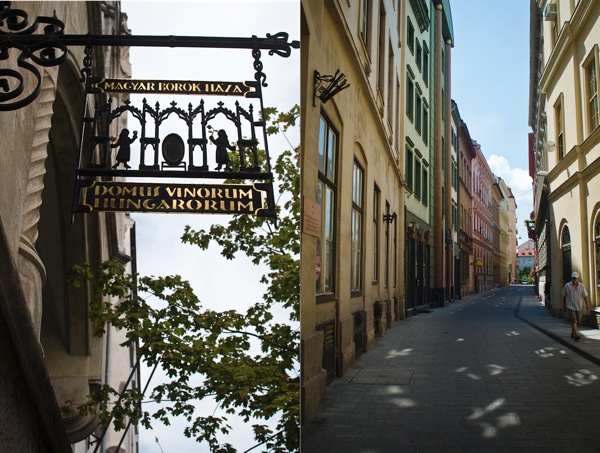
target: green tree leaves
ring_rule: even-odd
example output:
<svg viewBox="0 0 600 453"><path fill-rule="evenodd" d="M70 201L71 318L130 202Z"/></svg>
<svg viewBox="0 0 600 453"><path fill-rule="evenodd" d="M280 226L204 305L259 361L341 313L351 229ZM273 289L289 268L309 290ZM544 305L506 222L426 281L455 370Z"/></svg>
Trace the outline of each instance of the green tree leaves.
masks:
<svg viewBox="0 0 600 453"><path fill-rule="evenodd" d="M254 437L261 450L280 452L297 451L299 447L299 334L296 327L299 316L299 226L300 212L298 159L299 147L279 153L273 168L278 189L277 228L265 218L234 215L227 225L213 225L207 230L195 230L187 226L181 240L204 251L212 244L218 246L223 257L232 260L240 252L266 270L261 280L265 285L264 295L244 312L232 310L217 311L204 308L188 282L176 275L161 277L135 277L127 274L122 266L114 261L103 263L97 270L83 265L74 269L72 283L78 287L87 279L94 283L94 300L90 309L93 325L100 336L108 323L128 333L124 346L136 345L139 359L151 367L159 366L168 379L150 389L146 396L137 388L118 391L103 385L84 406L73 408L85 413L98 413L105 426L112 420L117 428L125 428L128 417L149 427L155 418L168 425L173 416L182 416L188 423L183 434L208 444L212 451L236 451L232 445L219 442L219 437L232 429L227 416L235 414L253 425ZM283 133L297 124L300 109L296 106L288 112L278 113L276 109L267 109L268 133ZM218 405L213 414L198 414L195 402L208 399ZM149 400L162 405L150 414L142 403ZM273 312L286 312L289 320L275 319ZM274 427L259 420L277 420Z"/></svg>

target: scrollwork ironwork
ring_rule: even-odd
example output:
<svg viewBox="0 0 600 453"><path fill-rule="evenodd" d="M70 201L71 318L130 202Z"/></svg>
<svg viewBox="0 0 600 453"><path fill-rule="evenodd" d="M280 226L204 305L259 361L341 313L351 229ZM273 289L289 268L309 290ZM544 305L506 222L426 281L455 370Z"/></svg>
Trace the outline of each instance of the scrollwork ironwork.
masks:
<svg viewBox="0 0 600 453"><path fill-rule="evenodd" d="M292 49L298 49L300 45L299 41L289 41L289 33L282 32L267 34L265 38L254 36L250 38L217 37L153 36L133 36L129 34L109 35L68 35L64 33L65 24L56 17L40 16L31 21L25 11L11 7L11 2L0 1L0 61L9 59L10 49L15 48L21 51L16 63L19 69L11 68L0 68L0 111L14 110L26 106L38 97L40 90L41 76L37 66L48 67L57 66L66 60L69 46L86 46L86 55L82 72L82 80L90 76L91 48L101 46L142 47L173 47L251 49L254 60L255 78L258 86L267 87L266 78L261 60L261 50L268 50L269 55L289 57ZM36 82L35 86L28 90L24 84L26 71L34 75Z"/></svg>
<svg viewBox="0 0 600 453"><path fill-rule="evenodd" d="M10 56L10 49L15 48L21 52L17 58L17 65L21 70L31 73L35 78L35 86L26 94L24 73L17 70L8 68L0 68L0 100L0 111L14 110L25 106L32 102L40 94L42 77L36 65L44 67L58 66L67 58L67 45L56 38L64 33L64 23L55 17L39 16L31 23L25 11L11 8L11 2L0 2L0 60L8 60ZM36 34L41 25L43 28L43 34Z"/></svg>

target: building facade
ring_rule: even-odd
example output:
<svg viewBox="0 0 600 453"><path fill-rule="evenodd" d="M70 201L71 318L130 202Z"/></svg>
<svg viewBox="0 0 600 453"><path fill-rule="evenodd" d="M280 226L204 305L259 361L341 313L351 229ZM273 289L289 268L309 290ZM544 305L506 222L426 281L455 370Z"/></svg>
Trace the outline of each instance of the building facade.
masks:
<svg viewBox="0 0 600 453"><path fill-rule="evenodd" d="M134 226L130 218L122 214L101 214L75 215L71 213L84 109L84 87L80 80L85 56L83 47L72 46L65 60L60 66L39 67L24 77L24 92L9 102L19 102L37 84L32 74L39 72L39 96L33 102L11 110L0 111L0 150L4 163L0 168L0 254L3 258L0 265L0 351L4 361L0 374L0 442L6 451L88 451L92 441L101 442L101 452L116 448L123 433L116 433L112 427L103 433L96 415L62 416L60 408L68 403L80 404L103 383L118 388L127 380L135 360L135 351L119 347L125 333L109 328L103 336L94 331L89 318L89 305L93 292L91 287L75 288L68 283L67 275L72 266L89 262L92 266L106 259L117 259L131 270ZM119 2L14 2L0 6L3 14L12 14L11 10L23 10L16 15L29 18L29 27L38 16L56 17L65 23L65 34L110 34L126 32ZM97 49L90 58L94 67L102 70L107 77L128 77L129 64L126 49L112 48ZM17 73L23 69L17 62L17 51L13 47L1 66ZM128 431L121 444L125 451L138 451L135 428ZM24 31L23 23L9 19L14 34ZM3 86L5 92L15 88L12 79Z"/></svg>
<svg viewBox="0 0 600 453"><path fill-rule="evenodd" d="M473 237L472 214L473 199L472 192L472 170L473 160L476 155L474 145L466 123L461 119L458 107L455 102L453 114L457 117L458 129L458 183L459 187L458 196L459 209L458 214L459 276L460 283L459 288L459 297L463 297L474 293L474 260Z"/></svg>
<svg viewBox="0 0 600 453"><path fill-rule="evenodd" d="M534 133L530 148L535 173L534 188L534 217L531 224L531 231L537 246L539 293L554 314L561 315L561 288L570 278L571 271L577 271L590 294L591 307L597 306L600 274L600 138L598 96L598 73L600 30L600 3L590 0L535 1L531 0L531 39L530 60L531 70L529 123Z"/></svg>
<svg viewBox="0 0 600 453"><path fill-rule="evenodd" d="M349 371L359 355L368 352L395 322L470 294L510 283L516 265L516 223L516 207L510 188L492 174L479 145L473 140L451 96L451 55L453 44L453 28L449 0L374 0L317 2L301 0L301 142L301 322L302 420L310 419L324 401L327 385Z"/></svg>
<svg viewBox="0 0 600 453"><path fill-rule="evenodd" d="M357 356L368 350L395 320L403 318L405 312L403 255L404 191L403 177L404 155L404 120L399 113L404 102L402 95L405 73L402 69L403 60L400 43L404 42L405 31L403 19L405 2L364 0L352 3L338 0L323 3L302 0L301 114L302 128L301 183L303 209L302 220L301 318L303 419L309 418L323 402L327 383L347 372ZM334 75L338 71L344 75L351 86L329 99L320 97L315 82L317 76Z"/></svg>
<svg viewBox="0 0 600 453"><path fill-rule="evenodd" d="M494 183L494 176L489 167L479 144L474 141L475 157L473 161L472 182L473 205L472 207L473 243L474 265L474 291L479 292L494 289L494 224L492 191Z"/></svg>

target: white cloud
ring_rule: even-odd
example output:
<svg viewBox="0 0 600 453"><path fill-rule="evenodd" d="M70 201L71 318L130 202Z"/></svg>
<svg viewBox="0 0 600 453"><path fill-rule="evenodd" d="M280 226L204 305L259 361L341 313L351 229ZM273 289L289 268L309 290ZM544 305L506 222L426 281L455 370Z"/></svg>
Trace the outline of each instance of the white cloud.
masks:
<svg viewBox="0 0 600 453"><path fill-rule="evenodd" d="M517 228L524 232L524 227L522 227L522 222L530 217L530 214L533 209L532 180L527 170L519 167L512 167L505 157L492 154L487 161L490 168L495 175L503 179L511 189L517 204Z"/></svg>

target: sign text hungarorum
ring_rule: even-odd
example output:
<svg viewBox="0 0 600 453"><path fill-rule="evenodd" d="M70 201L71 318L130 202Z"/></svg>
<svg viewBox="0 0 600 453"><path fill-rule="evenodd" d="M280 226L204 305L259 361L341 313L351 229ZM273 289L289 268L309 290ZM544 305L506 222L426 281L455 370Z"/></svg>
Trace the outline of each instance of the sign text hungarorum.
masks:
<svg viewBox="0 0 600 453"><path fill-rule="evenodd" d="M79 190L79 204L76 209L77 212L112 211L167 213L240 214L259 215L259 211L266 208L266 192L254 185L232 184L184 184L89 181L89 186L84 180Z"/></svg>

